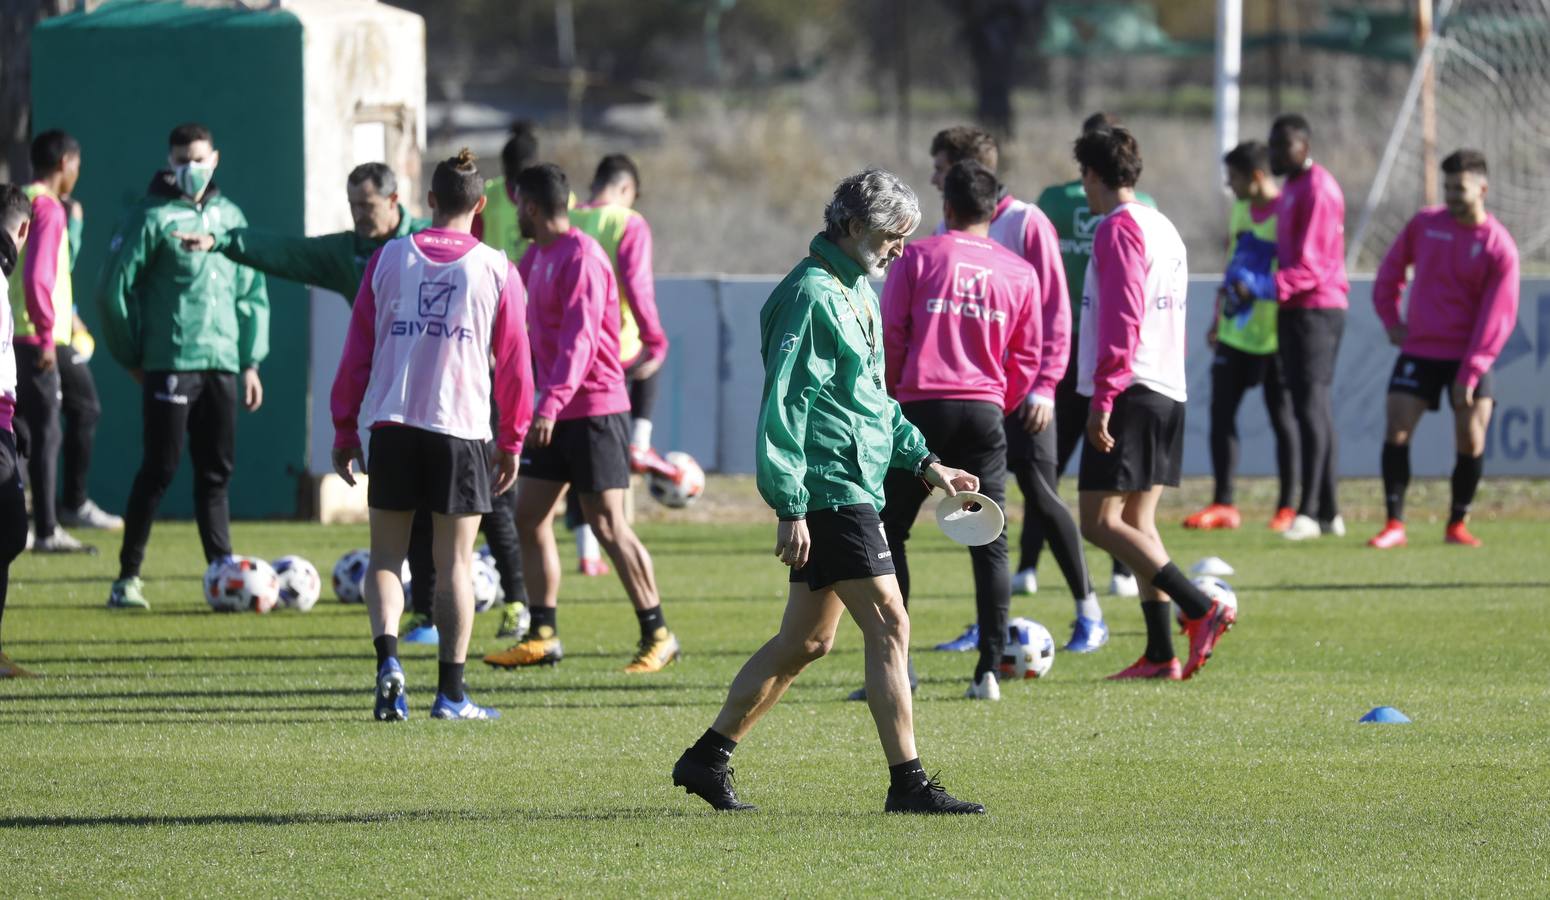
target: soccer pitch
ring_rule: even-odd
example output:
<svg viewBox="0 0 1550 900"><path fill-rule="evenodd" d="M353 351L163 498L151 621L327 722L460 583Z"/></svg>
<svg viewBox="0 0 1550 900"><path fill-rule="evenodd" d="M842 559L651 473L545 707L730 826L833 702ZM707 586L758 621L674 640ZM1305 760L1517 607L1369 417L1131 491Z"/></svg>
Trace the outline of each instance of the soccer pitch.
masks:
<svg viewBox="0 0 1550 900"><path fill-rule="evenodd" d="M648 522L641 526L685 660L658 676L623 676L637 630L617 579L565 578L559 615L568 657L559 668L501 673L476 662L495 647L496 612L477 618L468 678L474 698L503 710L499 723L430 722L435 648L404 645L412 721L396 726L371 721L372 652L363 609L325 598L309 614L213 615L200 598L200 549L192 524L158 524L145 571L151 613L104 609L118 539L100 535L102 557L18 559L5 623L8 652L47 678L0 683L0 895L40 895L744 895L1545 895L1550 892L1550 647L1544 520L1506 519L1481 524L1482 550L1443 546L1439 526L1413 525L1411 548L1381 554L1361 546L1374 523L1352 522L1351 537L1291 547L1254 521L1238 533L1186 533L1170 514L1163 535L1181 564L1214 553L1234 564L1242 616L1199 679L1185 683L1105 683L1142 651L1142 625L1134 601L1105 600L1114 639L1097 655L1059 656L1047 680L1005 684L1001 704L962 701L973 656L928 651L972 618L968 556L923 523L912 542L915 663L924 679L914 707L923 761L956 795L986 803L989 816L949 819L881 815L887 776L866 706L842 699L861 679L860 635L845 622L833 654L813 667L735 754L739 793L762 808L753 814L717 814L669 784L672 762L709 724L737 667L777 625L786 586L767 525ZM268 558L301 552L326 573L340 553L366 543L365 528L239 523L239 550ZM1012 606L1065 639L1071 604L1050 563L1041 593ZM1357 717L1380 703L1400 707L1414 725L1357 725Z"/></svg>

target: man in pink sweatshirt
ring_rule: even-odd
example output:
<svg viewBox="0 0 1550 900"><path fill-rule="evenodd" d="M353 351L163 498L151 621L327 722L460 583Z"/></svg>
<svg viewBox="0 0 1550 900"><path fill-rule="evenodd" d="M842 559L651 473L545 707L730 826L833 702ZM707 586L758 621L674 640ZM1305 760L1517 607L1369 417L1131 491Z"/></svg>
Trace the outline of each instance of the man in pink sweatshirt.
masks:
<svg viewBox="0 0 1550 900"><path fill-rule="evenodd" d="M975 161L961 161L942 178L944 233L910 244L890 269L881 299L887 389L946 465L980 473L980 490L1000 505L1004 504L1006 464L1005 415L1020 409L1038 376L1042 333L1041 284L1032 265L988 237L1001 190L996 175ZM965 696L971 699L999 700L997 673L1005 642L1011 591L1005 533L989 544L970 548L976 595L979 658ZM890 469L884 481L885 504L881 517L906 608L911 590L905 541L930 488L910 471Z"/></svg>
<svg viewBox="0 0 1550 900"><path fill-rule="evenodd" d="M1143 656L1112 679L1159 678L1177 680L1192 677L1211 655L1218 640L1234 622L1235 610L1201 592L1169 558L1154 522L1163 487L1179 484L1185 411L1187 253L1177 230L1162 214L1136 201L1135 186L1143 166L1137 142L1126 129L1084 133L1074 149L1090 209L1103 218L1096 231L1083 292L1079 342L1077 392L1091 399L1079 477L1079 501L1083 536L1128 563L1139 580L1148 641ZM1170 597L1183 611L1190 647L1182 668L1173 650Z"/></svg>
<svg viewBox="0 0 1550 900"><path fill-rule="evenodd" d="M405 604L401 574L417 509L431 511L436 581L434 613L440 645L437 695L430 716L439 719L495 719L500 713L472 702L463 691L464 664L473 622L472 551L482 515L491 512L492 498L512 488L532 404L531 358L525 330L524 287L505 254L479 242L471 233L472 219L484 205L484 183L467 148L436 166L427 200L434 215L431 229L390 241L371 256L357 295L330 403L335 426L334 469L353 486L352 464L363 466L359 428L371 430L368 495L372 547L365 592L377 656L376 719L399 722L409 717L404 674L397 658L397 628ZM492 398L501 412L490 451Z"/></svg>
<svg viewBox="0 0 1550 900"><path fill-rule="evenodd" d="M1412 218L1384 257L1374 285L1373 302L1393 344L1401 348L1388 388L1386 434L1381 460L1388 520L1384 529L1367 543L1382 550L1407 544L1402 508L1410 476L1409 445L1416 425L1427 409L1438 410L1443 387L1447 387L1455 419L1456 460L1452 475L1452 501L1445 542L1474 547L1482 543L1466 529L1467 515L1482 474L1486 432L1493 406L1489 371L1515 326L1519 299L1519 258L1515 242L1504 226L1486 210L1487 161L1481 152L1464 148L1443 159L1445 206L1424 208ZM1406 311L1401 314L1401 297L1411 265L1415 269Z"/></svg>
<svg viewBox="0 0 1550 900"><path fill-rule="evenodd" d="M550 163L524 169L515 179L521 234L532 241L518 268L529 291L528 323L533 342L538 399L518 486L516 520L532 614L528 638L505 650L485 656L485 663L502 668L557 664L564 656L557 629L557 604L561 570L552 522L567 485L576 486L584 517L609 555L635 609L641 631L637 654L623 670L630 673L658 672L679 658L679 643L667 627L660 604L651 557L627 521L623 505L630 478L629 403L619 345L620 304L613 266L602 246L571 223L568 211L569 185L563 170Z"/></svg>
<svg viewBox="0 0 1550 900"><path fill-rule="evenodd" d="M1302 472L1300 501L1295 518L1282 535L1289 540L1308 540L1326 534L1343 537L1346 528L1337 506L1337 444L1331 394L1338 352L1345 325L1349 286L1344 265L1344 197L1334 177L1310 157L1311 127L1303 117L1293 114L1276 118L1268 138L1272 174L1286 177L1277 212L1277 268L1275 280L1278 301L1277 334L1279 351L1299 430Z"/></svg>
<svg viewBox="0 0 1550 900"><path fill-rule="evenodd" d="M1074 365L1069 365L1073 316L1060 240L1053 222L1037 205L1016 199L1003 187L989 225L989 237L1033 266L1038 277L1042 336L1039 369L1027 397L1006 416L1007 470L1016 479L1025 501L1019 558L1011 581L1013 593L1034 594L1037 590L1036 565L1046 539L1076 604L1072 636L1063 649L1079 653L1096 651L1106 643L1109 635L1090 578L1078 524L1058 492L1059 473L1063 466L1057 421L1063 382L1074 382ZM933 184L940 190L947 171L957 163L971 158L995 174L999 161L999 148L993 136L979 128L960 126L941 130L932 140ZM938 650L970 650L978 645L977 623L956 640L937 645ZM936 233L947 230L945 222Z"/></svg>

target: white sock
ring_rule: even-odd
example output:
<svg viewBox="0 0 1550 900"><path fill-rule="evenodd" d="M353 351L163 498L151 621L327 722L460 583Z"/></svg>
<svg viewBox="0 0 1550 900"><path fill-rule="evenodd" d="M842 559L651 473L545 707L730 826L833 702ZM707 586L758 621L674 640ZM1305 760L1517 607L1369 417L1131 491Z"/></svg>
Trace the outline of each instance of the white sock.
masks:
<svg viewBox="0 0 1550 900"><path fill-rule="evenodd" d="M633 420L632 427L631 446L642 448L651 448L653 425L650 419L637 418Z"/></svg>
<svg viewBox="0 0 1550 900"><path fill-rule="evenodd" d="M590 526L585 523L576 528L574 533L578 557L583 560L600 560L601 552L600 546Z"/></svg>
<svg viewBox="0 0 1550 900"><path fill-rule="evenodd" d="M1103 618L1097 592L1091 592L1084 598L1078 598L1075 602L1077 616L1099 621Z"/></svg>

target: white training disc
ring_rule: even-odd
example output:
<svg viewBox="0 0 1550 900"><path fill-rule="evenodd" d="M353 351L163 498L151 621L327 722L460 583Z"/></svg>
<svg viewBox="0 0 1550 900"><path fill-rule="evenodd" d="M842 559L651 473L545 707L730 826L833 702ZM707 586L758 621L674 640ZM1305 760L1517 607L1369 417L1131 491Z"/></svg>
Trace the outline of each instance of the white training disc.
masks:
<svg viewBox="0 0 1550 900"><path fill-rule="evenodd" d="M1198 576L1227 577L1235 574L1234 568L1219 557L1211 556L1197 561L1191 568L1191 573Z"/></svg>
<svg viewBox="0 0 1550 900"><path fill-rule="evenodd" d="M982 546L990 543L1000 536L1005 526L1005 516L1003 511L991 498L976 492L961 491L954 496L944 498L938 503L936 513L938 524L946 535L955 542L967 546Z"/></svg>

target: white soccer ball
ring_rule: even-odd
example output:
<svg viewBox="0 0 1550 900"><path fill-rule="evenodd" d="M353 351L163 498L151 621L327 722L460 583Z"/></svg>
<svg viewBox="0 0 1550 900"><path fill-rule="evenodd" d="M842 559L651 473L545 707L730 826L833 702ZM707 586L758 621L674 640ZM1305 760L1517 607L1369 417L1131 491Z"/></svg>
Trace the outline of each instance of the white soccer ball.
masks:
<svg viewBox="0 0 1550 900"><path fill-rule="evenodd" d="M269 612L279 601L279 580L273 568L265 561L250 557L232 555L217 559L208 567L204 577L204 591L206 602L217 612L252 611L261 614Z"/></svg>
<svg viewBox="0 0 1550 900"><path fill-rule="evenodd" d="M1192 579L1192 583L1210 599L1219 600L1236 614L1238 607L1238 600L1234 591L1228 583L1219 577L1202 575ZM1182 630L1185 625L1186 619L1181 608L1174 604L1177 622Z"/></svg>
<svg viewBox="0 0 1550 900"><path fill-rule="evenodd" d="M304 612L311 609L320 597L322 584L319 573L311 562L299 556L287 555L274 561L272 565L279 580L279 606Z"/></svg>
<svg viewBox="0 0 1550 900"><path fill-rule="evenodd" d="M1055 642L1049 631L1040 624L1025 618L1014 618L1008 624L1008 633L1000 668L1002 675L1013 678L1032 679L1044 677L1051 670L1055 656Z"/></svg>
<svg viewBox="0 0 1550 900"><path fill-rule="evenodd" d="M648 488L652 497L667 507L678 509L689 506L703 494L705 487L705 475L703 469L690 454L680 451L673 451L665 455L664 460L678 470L676 478L652 471L647 473Z"/></svg>
<svg viewBox="0 0 1550 900"><path fill-rule="evenodd" d="M504 600L504 591L501 585L498 570L491 561L482 556L475 555L472 566L475 613L482 613Z"/></svg>
<svg viewBox="0 0 1550 900"><path fill-rule="evenodd" d="M370 564L370 552L365 549L357 549L344 553L333 568L332 581L335 595L341 603L352 604L364 603L364 580ZM406 609L409 604L409 591L411 583L410 570L406 559L401 570L401 579L405 595Z"/></svg>

